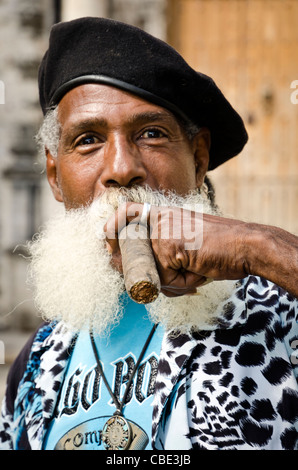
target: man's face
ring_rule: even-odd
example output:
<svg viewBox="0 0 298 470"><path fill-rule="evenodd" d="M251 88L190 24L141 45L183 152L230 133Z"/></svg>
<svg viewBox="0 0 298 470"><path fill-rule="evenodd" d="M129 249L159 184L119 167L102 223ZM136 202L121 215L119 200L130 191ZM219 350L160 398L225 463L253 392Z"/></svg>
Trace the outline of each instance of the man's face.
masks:
<svg viewBox="0 0 298 470"><path fill-rule="evenodd" d="M60 102L58 117L61 127L61 135L57 158L47 152L47 168L48 178L56 199L64 203L67 209L88 205L109 187L130 187L134 185L148 186L155 190L173 190L182 196L201 185L208 166L208 144L205 131L190 141L185 132L172 113L131 94L109 86L89 84L77 87L66 94Z"/></svg>
<svg viewBox="0 0 298 470"><path fill-rule="evenodd" d="M214 213L215 209L205 194L194 190L202 184L208 164L208 131L202 130L190 141L181 125L171 113L162 108L115 88L101 85L84 85L71 90L60 102L58 112L61 131L58 153L55 158L47 150L47 170L48 178L56 198L65 204L67 210L53 218L38 237L27 246L31 257L29 277L35 290L35 304L47 321L62 321L76 331L92 326L99 334L105 333L118 322L124 312L121 297L124 290L123 276L114 266L112 256L107 249L105 234L106 222L115 216L115 211L123 198L141 204L146 202L158 207L202 208L202 212ZM231 287L219 282L204 286L203 295L170 297L162 294L150 307L150 319L167 327L186 331L203 323L213 317L218 302L231 292Z"/></svg>

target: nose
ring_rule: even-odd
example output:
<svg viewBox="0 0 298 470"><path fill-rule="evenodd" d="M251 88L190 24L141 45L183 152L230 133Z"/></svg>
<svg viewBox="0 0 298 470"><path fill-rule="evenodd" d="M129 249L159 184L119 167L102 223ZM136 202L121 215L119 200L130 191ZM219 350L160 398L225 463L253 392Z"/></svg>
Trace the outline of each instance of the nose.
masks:
<svg viewBox="0 0 298 470"><path fill-rule="evenodd" d="M147 174L145 167L144 167L140 153L134 143L129 141L124 137L118 136L120 137L115 138L106 145L104 168L101 177L101 182L104 187L130 187L136 184L141 184L146 180Z"/></svg>

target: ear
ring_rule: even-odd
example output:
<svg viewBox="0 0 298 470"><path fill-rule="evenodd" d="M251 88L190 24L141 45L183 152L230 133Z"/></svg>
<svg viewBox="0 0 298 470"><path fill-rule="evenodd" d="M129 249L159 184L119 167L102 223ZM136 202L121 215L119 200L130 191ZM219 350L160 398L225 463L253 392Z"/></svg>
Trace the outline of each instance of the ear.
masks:
<svg viewBox="0 0 298 470"><path fill-rule="evenodd" d="M47 172L47 178L51 188L54 196L57 201L62 202L63 202L63 197L61 189L59 183L58 179L57 164L57 157L53 157L49 150L47 149L45 150L47 162L46 166Z"/></svg>
<svg viewBox="0 0 298 470"><path fill-rule="evenodd" d="M196 171L196 183L198 188L202 186L206 174L208 170L209 162L209 153L211 141L209 129L205 128L201 128L195 137L193 138L194 152Z"/></svg>

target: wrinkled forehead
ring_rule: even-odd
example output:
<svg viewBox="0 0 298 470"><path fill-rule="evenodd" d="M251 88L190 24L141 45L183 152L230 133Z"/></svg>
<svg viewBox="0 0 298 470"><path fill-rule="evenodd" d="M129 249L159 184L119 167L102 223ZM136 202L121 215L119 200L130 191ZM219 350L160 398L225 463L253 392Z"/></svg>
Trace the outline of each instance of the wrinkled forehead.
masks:
<svg viewBox="0 0 298 470"><path fill-rule="evenodd" d="M68 92L61 100L58 106L58 118L62 127L65 125L75 127L79 130L87 126L92 127L99 124L104 128L108 128L110 123L124 123L128 126L136 124L140 125L149 122L159 122L171 126L181 126L184 130L184 123L169 110L150 102L131 93L109 86L98 84L85 84L77 87Z"/></svg>

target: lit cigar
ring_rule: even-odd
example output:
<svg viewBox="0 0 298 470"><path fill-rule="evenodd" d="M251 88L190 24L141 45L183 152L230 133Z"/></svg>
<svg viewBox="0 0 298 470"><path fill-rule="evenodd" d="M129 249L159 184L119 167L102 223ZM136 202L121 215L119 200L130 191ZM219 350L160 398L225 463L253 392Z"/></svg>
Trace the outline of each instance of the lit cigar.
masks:
<svg viewBox="0 0 298 470"><path fill-rule="evenodd" d="M138 223L133 226L130 224L122 230L119 236L119 243L122 259L122 263L125 287L128 294L135 302L142 304L146 304L153 301L158 297L160 290L160 281L150 243L147 227ZM131 238L129 234L137 231L138 237Z"/></svg>

